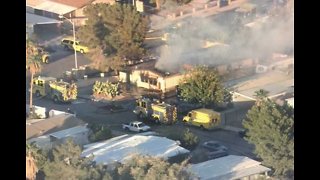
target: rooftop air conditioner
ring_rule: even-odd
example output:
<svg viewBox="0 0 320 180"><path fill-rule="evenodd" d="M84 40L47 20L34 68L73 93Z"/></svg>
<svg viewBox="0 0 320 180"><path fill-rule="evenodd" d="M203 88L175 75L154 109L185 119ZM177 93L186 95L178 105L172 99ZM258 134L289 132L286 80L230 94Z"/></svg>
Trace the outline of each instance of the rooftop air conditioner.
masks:
<svg viewBox="0 0 320 180"><path fill-rule="evenodd" d="M261 65L257 65L256 68L256 73L263 73L267 72L268 68L267 66Z"/></svg>

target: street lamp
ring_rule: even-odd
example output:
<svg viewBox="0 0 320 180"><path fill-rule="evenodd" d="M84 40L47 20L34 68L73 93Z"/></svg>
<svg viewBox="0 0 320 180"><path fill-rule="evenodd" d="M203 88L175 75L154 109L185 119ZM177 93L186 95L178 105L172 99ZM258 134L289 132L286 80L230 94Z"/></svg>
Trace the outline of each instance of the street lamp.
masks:
<svg viewBox="0 0 320 180"><path fill-rule="evenodd" d="M67 20L72 24L73 28L73 38L74 40L73 45L75 56L75 69L77 70L78 69L77 60L77 55L75 45L76 41L75 34L75 27L74 22L62 15L59 15L59 18L63 19L63 18Z"/></svg>

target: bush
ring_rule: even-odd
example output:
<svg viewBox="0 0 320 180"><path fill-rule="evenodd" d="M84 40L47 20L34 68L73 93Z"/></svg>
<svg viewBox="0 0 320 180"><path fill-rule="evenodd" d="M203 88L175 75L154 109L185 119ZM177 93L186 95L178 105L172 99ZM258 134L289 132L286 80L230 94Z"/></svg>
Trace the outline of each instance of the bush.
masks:
<svg viewBox="0 0 320 180"><path fill-rule="evenodd" d="M90 128L92 132L89 136L89 140L92 142L95 142L103 140L110 139L112 137L112 133L110 129L103 125L91 124L89 124L88 126L89 130Z"/></svg>
<svg viewBox="0 0 320 180"><path fill-rule="evenodd" d="M40 115L38 115L34 110L32 111L28 114L27 112L27 118L28 120L37 119L41 119Z"/></svg>
<svg viewBox="0 0 320 180"><path fill-rule="evenodd" d="M98 96L108 97L113 98L118 95L120 94L119 82L115 83L116 84L106 81L108 82L104 82L96 81L93 87L92 92L93 90L93 95Z"/></svg>
<svg viewBox="0 0 320 180"><path fill-rule="evenodd" d="M181 142L181 146L187 149L189 149L191 150L195 148L199 142L199 140L197 136L188 129L187 129L182 133L180 133L176 131L170 132L167 137L170 139L177 140L179 140Z"/></svg>
<svg viewBox="0 0 320 180"><path fill-rule="evenodd" d="M191 132L190 131L188 127L186 131L185 129L185 133L184 131L182 142L183 146L189 149L194 149L197 145L199 142L199 140L197 136Z"/></svg>

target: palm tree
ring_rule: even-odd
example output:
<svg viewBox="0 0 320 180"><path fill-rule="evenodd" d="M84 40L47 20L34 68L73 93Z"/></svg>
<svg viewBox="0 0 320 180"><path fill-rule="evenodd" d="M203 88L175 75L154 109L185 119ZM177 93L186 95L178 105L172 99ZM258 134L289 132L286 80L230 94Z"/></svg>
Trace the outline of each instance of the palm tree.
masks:
<svg viewBox="0 0 320 180"><path fill-rule="evenodd" d="M34 112L32 111L32 107L33 107L32 98L33 92L32 94L33 88L33 78L35 74L41 71L41 65L42 57L38 50L38 48L36 45L36 44L29 40L27 40L26 43L26 66L31 75L30 88L30 113Z"/></svg>

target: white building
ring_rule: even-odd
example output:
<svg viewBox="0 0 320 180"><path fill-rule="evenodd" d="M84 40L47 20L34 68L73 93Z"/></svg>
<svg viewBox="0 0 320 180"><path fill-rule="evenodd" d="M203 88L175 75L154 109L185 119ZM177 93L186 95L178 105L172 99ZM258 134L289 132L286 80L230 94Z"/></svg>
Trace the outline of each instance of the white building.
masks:
<svg viewBox="0 0 320 180"><path fill-rule="evenodd" d="M120 136L104 141L96 143L89 144L84 146L84 150L81 155L83 157L87 157L94 156L93 160L98 164L111 164L115 162L123 163L125 159L126 160L131 158L134 154L143 155L147 155L167 159L177 156L177 155L190 153L190 151L184 148L179 146L179 143L173 140L168 139L168 138L150 135L146 134L130 135L124 135Z"/></svg>
<svg viewBox="0 0 320 180"><path fill-rule="evenodd" d="M232 180L236 179L243 180L249 179L252 180L258 178L261 174L265 173L267 176L267 172L271 170L266 167L262 166L260 162L253 160L247 157L241 156L231 155L211 160L196 164L192 164L189 170L198 178L202 180Z"/></svg>
<svg viewBox="0 0 320 180"><path fill-rule="evenodd" d="M26 142L30 143L34 142L39 148L45 149L49 149L57 145L64 143L68 138L72 138L75 144L82 145L88 144L89 142L88 137L89 133L89 129L88 129L85 124L84 126L78 126L63 130L42 136L30 139Z"/></svg>

